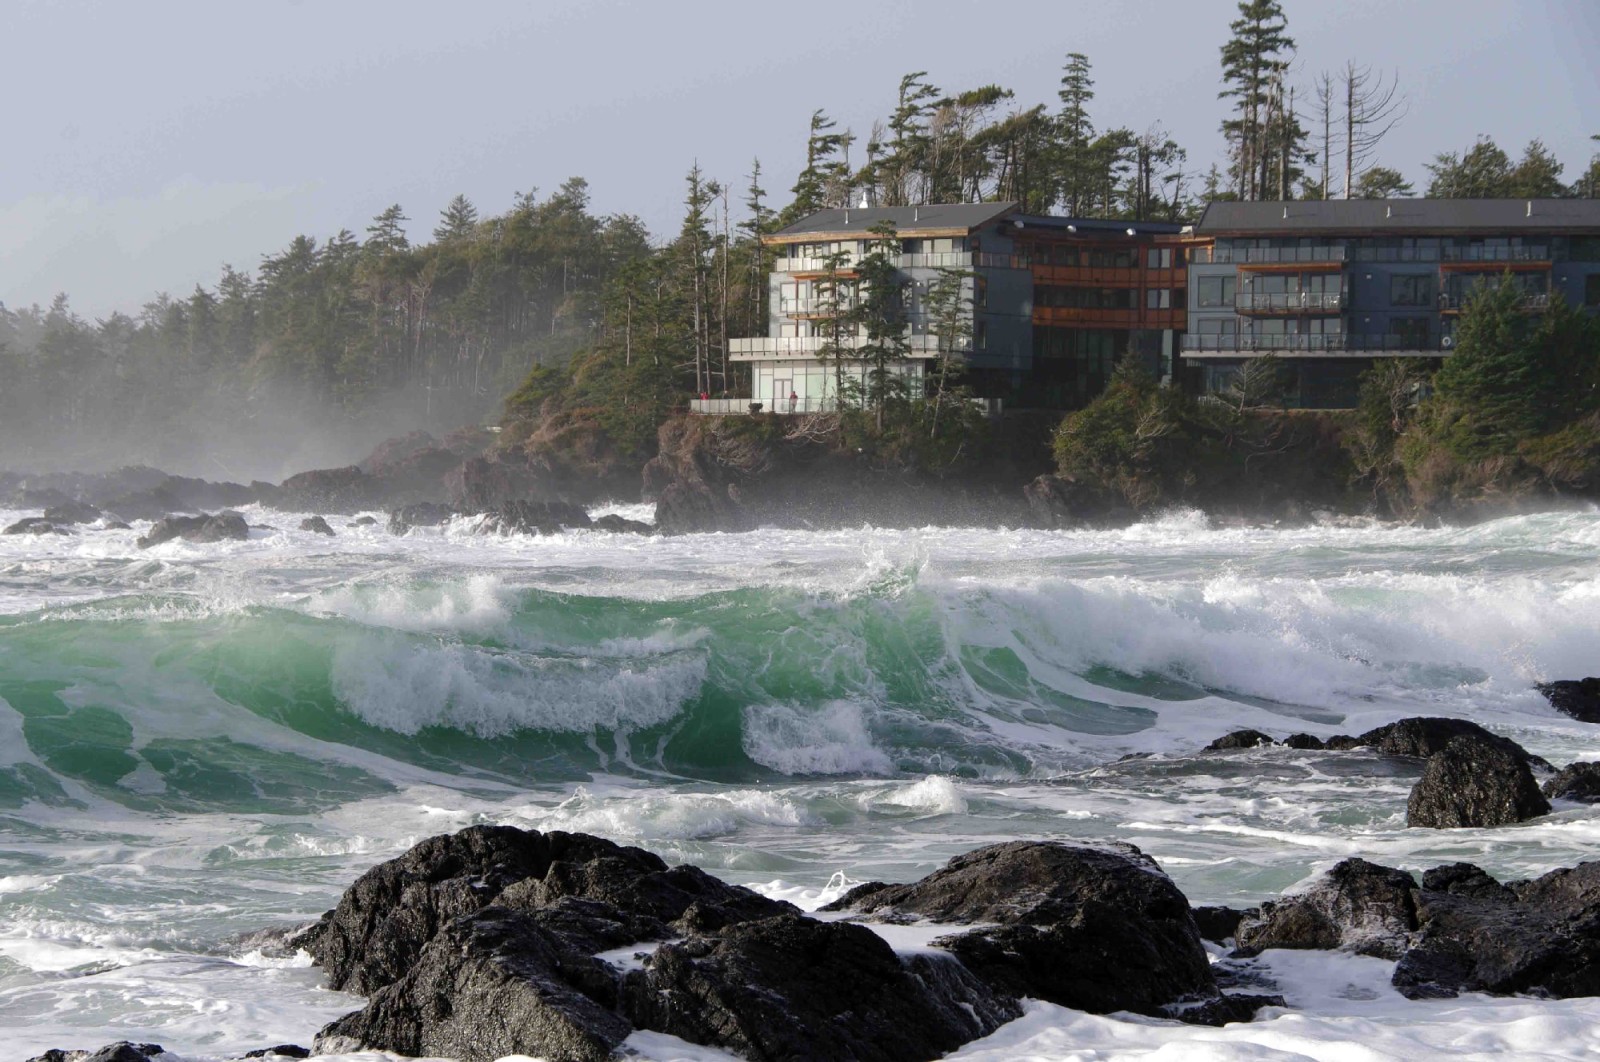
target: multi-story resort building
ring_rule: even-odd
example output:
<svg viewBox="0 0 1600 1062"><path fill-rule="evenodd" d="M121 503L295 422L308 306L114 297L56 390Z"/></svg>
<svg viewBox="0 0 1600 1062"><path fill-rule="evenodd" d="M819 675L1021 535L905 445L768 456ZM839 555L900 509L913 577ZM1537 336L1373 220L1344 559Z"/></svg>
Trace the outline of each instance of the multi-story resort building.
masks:
<svg viewBox="0 0 1600 1062"><path fill-rule="evenodd" d="M1131 352L1153 372L1196 390L1223 391L1246 360L1270 354L1280 360L1290 405L1327 409L1354 404L1358 378L1379 357L1450 355L1456 320L1475 285L1510 274L1531 314L1546 308L1554 292L1594 313L1600 306L1600 200L1421 200L1212 203L1195 226L1024 215L1011 203L822 210L764 239L774 253L768 336L731 341L730 357L751 367L750 396L693 403L698 412L806 412L833 409L840 391L860 387L867 364L848 355L868 342L861 326L842 324L856 296L857 268L890 226L908 325L908 357L892 368L918 394L930 362L944 353L965 362L965 381L979 396L1017 406L1078 407L1101 392L1117 359ZM948 270L961 270L966 327L957 341L930 314L929 291Z"/></svg>

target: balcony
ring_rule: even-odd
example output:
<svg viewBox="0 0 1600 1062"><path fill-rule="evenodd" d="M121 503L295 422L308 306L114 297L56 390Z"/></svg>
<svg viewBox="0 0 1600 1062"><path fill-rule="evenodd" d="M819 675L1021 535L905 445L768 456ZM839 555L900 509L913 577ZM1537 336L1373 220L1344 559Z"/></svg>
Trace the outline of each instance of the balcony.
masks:
<svg viewBox="0 0 1600 1062"><path fill-rule="evenodd" d="M1318 245L1314 246L1278 248L1243 247L1239 248L1218 246L1195 248L1192 261L1196 264L1274 264L1341 263L1347 261L1347 247L1335 245Z"/></svg>
<svg viewBox="0 0 1600 1062"><path fill-rule="evenodd" d="M973 252L931 253L900 254L892 256L896 267L903 270L912 269L1027 269L1026 261L1015 256ZM831 271L826 258L781 257L774 260L772 269L777 273L825 275ZM853 275L859 270L860 257L848 253L841 264L834 267L842 274Z"/></svg>
<svg viewBox="0 0 1600 1062"><path fill-rule="evenodd" d="M781 415L801 415L838 412L839 404L834 395L821 397L788 399L783 398L770 402L745 398L733 399L693 399L689 401L689 412L698 415L749 415L763 413L773 413ZM966 402L988 416L997 416L1003 409L1003 400L991 398L968 398Z"/></svg>
<svg viewBox="0 0 1600 1062"><path fill-rule="evenodd" d="M832 341L824 336L805 337L757 337L729 339L729 355L731 360L738 361L795 359L816 359ZM938 337L924 334L905 337L909 347L908 356L915 358L935 358L941 351L941 343ZM856 349L868 342L863 336L845 336L841 344L848 350ZM957 349L962 352L970 352L970 341Z"/></svg>
<svg viewBox="0 0 1600 1062"><path fill-rule="evenodd" d="M1444 313L1461 313L1476 294L1475 290L1466 292L1441 292L1438 298L1438 309ZM1549 309L1551 297L1549 293L1531 292L1523 295L1518 301L1517 309L1526 312L1542 312Z"/></svg>
<svg viewBox="0 0 1600 1062"><path fill-rule="evenodd" d="M1400 356L1411 355L1438 355L1449 351L1442 341L1392 334L1358 334L1289 335L1207 335L1185 334L1182 338L1182 354L1192 357L1245 357L1266 353L1289 357L1307 357L1380 354Z"/></svg>
<svg viewBox="0 0 1600 1062"><path fill-rule="evenodd" d="M1235 298L1235 309L1242 313L1286 314L1305 313L1339 313L1346 307L1346 298L1344 292L1289 292L1285 293L1238 293Z"/></svg>
<svg viewBox="0 0 1600 1062"><path fill-rule="evenodd" d="M849 312L857 307L859 301L853 297L842 297L837 299L821 298L799 299L780 298L779 314L793 318L830 318Z"/></svg>

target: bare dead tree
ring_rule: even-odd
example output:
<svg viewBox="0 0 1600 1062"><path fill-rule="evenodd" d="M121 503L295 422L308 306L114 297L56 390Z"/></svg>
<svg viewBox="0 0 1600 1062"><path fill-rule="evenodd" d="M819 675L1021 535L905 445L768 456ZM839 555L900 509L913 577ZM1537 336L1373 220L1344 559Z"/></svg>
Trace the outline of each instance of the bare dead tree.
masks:
<svg viewBox="0 0 1600 1062"><path fill-rule="evenodd" d="M1345 184L1343 195L1345 199L1353 198L1356 180L1372 167L1379 143L1407 113L1409 104L1407 98L1398 92L1398 73L1386 86L1384 74L1349 61L1341 77L1345 91Z"/></svg>
<svg viewBox="0 0 1600 1062"><path fill-rule="evenodd" d="M1314 114L1322 129L1321 176L1322 199L1331 199L1332 132L1335 114L1333 77L1328 72L1322 72L1314 82L1315 106Z"/></svg>

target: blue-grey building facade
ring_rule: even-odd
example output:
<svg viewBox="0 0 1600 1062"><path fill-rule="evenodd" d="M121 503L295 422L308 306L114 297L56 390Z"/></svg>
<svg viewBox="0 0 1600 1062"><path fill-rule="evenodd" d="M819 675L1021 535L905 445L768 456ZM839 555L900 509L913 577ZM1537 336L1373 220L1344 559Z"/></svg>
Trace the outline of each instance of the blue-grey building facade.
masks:
<svg viewBox="0 0 1600 1062"><path fill-rule="evenodd" d="M1600 307L1600 200L1426 200L1211 203L1191 232L1202 240L1190 254L1188 312L1181 352L1196 388L1223 391L1246 361L1270 353L1281 359L1291 402L1306 408L1353 406L1360 376L1378 357L1449 357L1460 312L1476 286L1506 279L1519 287L1526 312L1541 313L1555 296L1595 313Z"/></svg>

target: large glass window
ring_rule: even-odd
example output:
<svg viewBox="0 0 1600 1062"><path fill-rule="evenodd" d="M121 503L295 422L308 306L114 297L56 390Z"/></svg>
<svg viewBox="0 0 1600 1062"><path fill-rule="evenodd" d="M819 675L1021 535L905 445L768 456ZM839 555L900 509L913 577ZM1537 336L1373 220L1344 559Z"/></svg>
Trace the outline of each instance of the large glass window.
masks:
<svg viewBox="0 0 1600 1062"><path fill-rule="evenodd" d="M1236 287L1236 278L1232 276L1203 276L1198 279L1198 307L1217 307L1233 305Z"/></svg>
<svg viewBox="0 0 1600 1062"><path fill-rule="evenodd" d="M1600 273L1591 273L1585 278L1584 301L1585 306L1600 306Z"/></svg>
<svg viewBox="0 0 1600 1062"><path fill-rule="evenodd" d="M1435 275L1429 274L1399 274L1391 277L1391 304L1397 306L1433 306L1436 296Z"/></svg>
<svg viewBox="0 0 1600 1062"><path fill-rule="evenodd" d="M1428 349L1431 319L1427 317L1397 317L1392 319L1390 327L1397 342L1403 349Z"/></svg>

